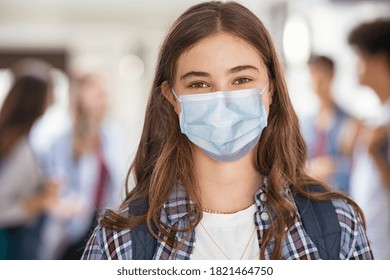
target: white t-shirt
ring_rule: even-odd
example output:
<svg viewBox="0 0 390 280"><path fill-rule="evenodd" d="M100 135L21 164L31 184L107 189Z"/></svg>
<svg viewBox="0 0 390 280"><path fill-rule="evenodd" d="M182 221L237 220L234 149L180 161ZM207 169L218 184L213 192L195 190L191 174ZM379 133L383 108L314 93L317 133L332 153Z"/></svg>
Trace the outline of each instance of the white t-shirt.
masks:
<svg viewBox="0 0 390 280"><path fill-rule="evenodd" d="M256 210L256 205L254 204L248 208L233 214L218 214L203 212L203 218L200 223L195 229L195 244L193 253L191 259L195 260L208 259L214 260L223 259L233 259L237 260L241 259L259 259L260 252L256 228L255 229L254 217Z"/></svg>

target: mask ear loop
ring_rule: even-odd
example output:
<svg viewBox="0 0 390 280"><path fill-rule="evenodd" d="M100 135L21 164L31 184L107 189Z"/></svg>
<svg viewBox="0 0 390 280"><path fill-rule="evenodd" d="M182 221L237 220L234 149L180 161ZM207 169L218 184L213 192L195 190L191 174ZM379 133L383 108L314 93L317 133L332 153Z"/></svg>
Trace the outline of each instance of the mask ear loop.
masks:
<svg viewBox="0 0 390 280"><path fill-rule="evenodd" d="M179 97L176 93L173 87L171 88L172 90L172 92L177 100L181 103L181 99Z"/></svg>
<svg viewBox="0 0 390 280"><path fill-rule="evenodd" d="M267 82L263 88L261 92L261 94L262 96L265 90L269 85L269 80L267 80Z"/></svg>
<svg viewBox="0 0 390 280"><path fill-rule="evenodd" d="M263 88L262 89L260 93L260 96L261 100L260 100L262 104L262 97L266 88L267 88L269 84L269 80L267 80L267 82Z"/></svg>

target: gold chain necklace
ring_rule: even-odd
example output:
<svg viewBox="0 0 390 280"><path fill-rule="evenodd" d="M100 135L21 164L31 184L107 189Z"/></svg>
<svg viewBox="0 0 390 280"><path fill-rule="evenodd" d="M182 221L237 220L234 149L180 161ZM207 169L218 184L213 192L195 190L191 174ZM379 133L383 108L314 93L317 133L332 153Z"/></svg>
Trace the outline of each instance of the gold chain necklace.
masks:
<svg viewBox="0 0 390 280"><path fill-rule="evenodd" d="M216 211L205 208L202 209L204 212L214 214L232 214L245 210L249 208L253 205L255 204L253 203L240 210L236 211L228 212L224 212Z"/></svg>
<svg viewBox="0 0 390 280"><path fill-rule="evenodd" d="M210 238L212 241L222 253L225 257L228 261L229 260L231 259L219 245L214 239L201 222L200 223L200 224L204 230ZM254 227L254 228L247 243L243 252L240 258L241 261L246 252L248 247L249 247L250 241L251 241L254 234L256 230L256 227Z"/></svg>

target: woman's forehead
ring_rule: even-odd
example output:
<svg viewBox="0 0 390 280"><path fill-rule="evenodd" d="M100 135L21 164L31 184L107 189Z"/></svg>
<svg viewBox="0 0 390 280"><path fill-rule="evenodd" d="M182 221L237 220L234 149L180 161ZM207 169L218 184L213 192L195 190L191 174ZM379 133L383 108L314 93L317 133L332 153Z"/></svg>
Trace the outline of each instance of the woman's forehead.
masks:
<svg viewBox="0 0 390 280"><path fill-rule="evenodd" d="M224 69L227 70L240 65L252 65L262 70L266 70L263 61L258 50L246 41L232 34L224 32L221 32L203 39L180 55L177 62L177 74L195 69L201 71L211 71Z"/></svg>

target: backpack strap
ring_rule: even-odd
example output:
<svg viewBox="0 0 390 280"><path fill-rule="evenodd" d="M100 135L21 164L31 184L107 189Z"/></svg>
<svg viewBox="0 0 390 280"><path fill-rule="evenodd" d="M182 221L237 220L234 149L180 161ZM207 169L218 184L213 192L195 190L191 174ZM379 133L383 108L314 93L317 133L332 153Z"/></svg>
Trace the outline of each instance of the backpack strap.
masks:
<svg viewBox="0 0 390 280"><path fill-rule="evenodd" d="M341 227L333 204L331 200L321 201L312 201L297 194L294 198L304 227L308 235L317 247L321 259L331 260L335 260L339 259L340 252L341 232ZM310 191L319 192L323 191L322 187L318 186L311 186Z"/></svg>
<svg viewBox="0 0 390 280"><path fill-rule="evenodd" d="M157 240L152 236L147 227L145 223L142 224L132 229L131 228L132 248L132 260L151 260L153 257L157 247ZM133 215L137 215L137 216L146 214L149 206L147 198L140 198L131 203L129 207L129 212ZM157 231L154 226L153 229L156 233Z"/></svg>

